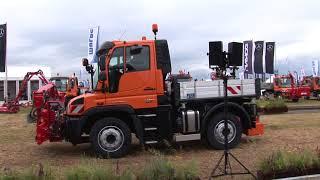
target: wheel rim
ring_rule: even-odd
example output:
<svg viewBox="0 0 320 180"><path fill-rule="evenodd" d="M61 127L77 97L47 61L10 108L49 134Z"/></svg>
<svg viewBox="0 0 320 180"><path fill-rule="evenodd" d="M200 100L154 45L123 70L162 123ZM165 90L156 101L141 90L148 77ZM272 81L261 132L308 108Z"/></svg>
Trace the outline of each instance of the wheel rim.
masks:
<svg viewBox="0 0 320 180"><path fill-rule="evenodd" d="M97 138L99 146L105 151L110 152L114 152L120 149L122 146L124 142L124 135L121 129L115 126L107 126L100 130Z"/></svg>
<svg viewBox="0 0 320 180"><path fill-rule="evenodd" d="M214 129L214 135L217 141L222 144L225 144L225 138L223 133L224 127L224 120L222 120L218 123L217 123ZM228 120L227 121L229 132L229 133L227 137L228 139L228 143L230 143L235 139L236 135L236 129L235 125L232 121Z"/></svg>

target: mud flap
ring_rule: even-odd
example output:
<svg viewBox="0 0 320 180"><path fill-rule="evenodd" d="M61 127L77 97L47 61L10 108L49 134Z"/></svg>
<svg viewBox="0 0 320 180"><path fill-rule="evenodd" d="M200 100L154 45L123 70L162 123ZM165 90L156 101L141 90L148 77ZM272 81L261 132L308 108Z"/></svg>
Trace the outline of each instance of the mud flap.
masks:
<svg viewBox="0 0 320 180"><path fill-rule="evenodd" d="M263 124L259 121L259 117L257 117L255 123L255 128L251 128L246 130L245 133L248 136L254 136L263 135L264 133L264 124Z"/></svg>

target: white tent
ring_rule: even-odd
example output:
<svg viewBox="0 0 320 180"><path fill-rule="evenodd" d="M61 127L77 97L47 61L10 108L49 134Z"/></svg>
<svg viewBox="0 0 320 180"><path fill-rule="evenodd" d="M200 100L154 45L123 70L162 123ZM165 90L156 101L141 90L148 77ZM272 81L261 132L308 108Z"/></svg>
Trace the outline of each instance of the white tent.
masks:
<svg viewBox="0 0 320 180"><path fill-rule="evenodd" d="M49 79L51 76L51 68L46 66L41 66L35 65L33 66L8 66L7 68L8 72L7 73L7 84L5 83L6 77L6 76L5 72L1 72L0 75L0 101L4 101L4 99L7 93L8 99L12 99L18 94L20 85L21 85L23 79L27 72L34 72L39 70L40 69L42 70L46 78ZM22 99L24 101L30 101L32 92L33 91L37 89L42 86L41 80L40 82L37 76L31 78L27 85L27 89L26 93L23 94Z"/></svg>

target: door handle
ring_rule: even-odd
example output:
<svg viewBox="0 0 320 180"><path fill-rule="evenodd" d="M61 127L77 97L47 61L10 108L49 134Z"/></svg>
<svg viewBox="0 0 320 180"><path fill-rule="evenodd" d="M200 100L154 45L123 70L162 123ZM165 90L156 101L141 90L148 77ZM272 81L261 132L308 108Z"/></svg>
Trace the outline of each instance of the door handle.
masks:
<svg viewBox="0 0 320 180"><path fill-rule="evenodd" d="M155 88L151 87L147 87L143 89L146 91L155 90Z"/></svg>

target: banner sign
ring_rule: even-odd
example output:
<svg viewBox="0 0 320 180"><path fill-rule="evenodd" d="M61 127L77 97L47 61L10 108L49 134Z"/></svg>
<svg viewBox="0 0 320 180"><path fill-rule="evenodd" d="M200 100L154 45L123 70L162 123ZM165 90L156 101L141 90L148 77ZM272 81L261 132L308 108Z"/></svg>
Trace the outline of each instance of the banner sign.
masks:
<svg viewBox="0 0 320 180"><path fill-rule="evenodd" d="M263 72L263 53L264 45L264 41L256 41L255 43L254 60L254 72L258 74L262 74Z"/></svg>
<svg viewBox="0 0 320 180"><path fill-rule="evenodd" d="M253 48L252 50L253 44L253 42L251 41L244 41L243 44L243 52L244 72L246 74L251 74L253 73L252 68L252 54Z"/></svg>
<svg viewBox="0 0 320 180"><path fill-rule="evenodd" d="M274 66L275 46L275 42L266 42L266 46L265 63L266 73L273 74L274 74Z"/></svg>
<svg viewBox="0 0 320 180"><path fill-rule="evenodd" d="M0 72L5 72L6 56L6 52L7 36L7 25L5 24L1 24L0 27Z"/></svg>
<svg viewBox="0 0 320 180"><path fill-rule="evenodd" d="M306 76L305 71L303 65L300 70L300 81L302 81L304 76Z"/></svg>
<svg viewBox="0 0 320 180"><path fill-rule="evenodd" d="M313 60L312 63L312 75L315 76L313 77L318 76L318 69L319 67L318 62L319 64L318 60Z"/></svg>
<svg viewBox="0 0 320 180"><path fill-rule="evenodd" d="M96 55L95 54L98 48L99 44L98 40L99 34L99 27L93 27L95 28L91 28L89 29L88 44L88 57L87 57L89 61L89 62L93 63L97 63L98 61L98 59Z"/></svg>

